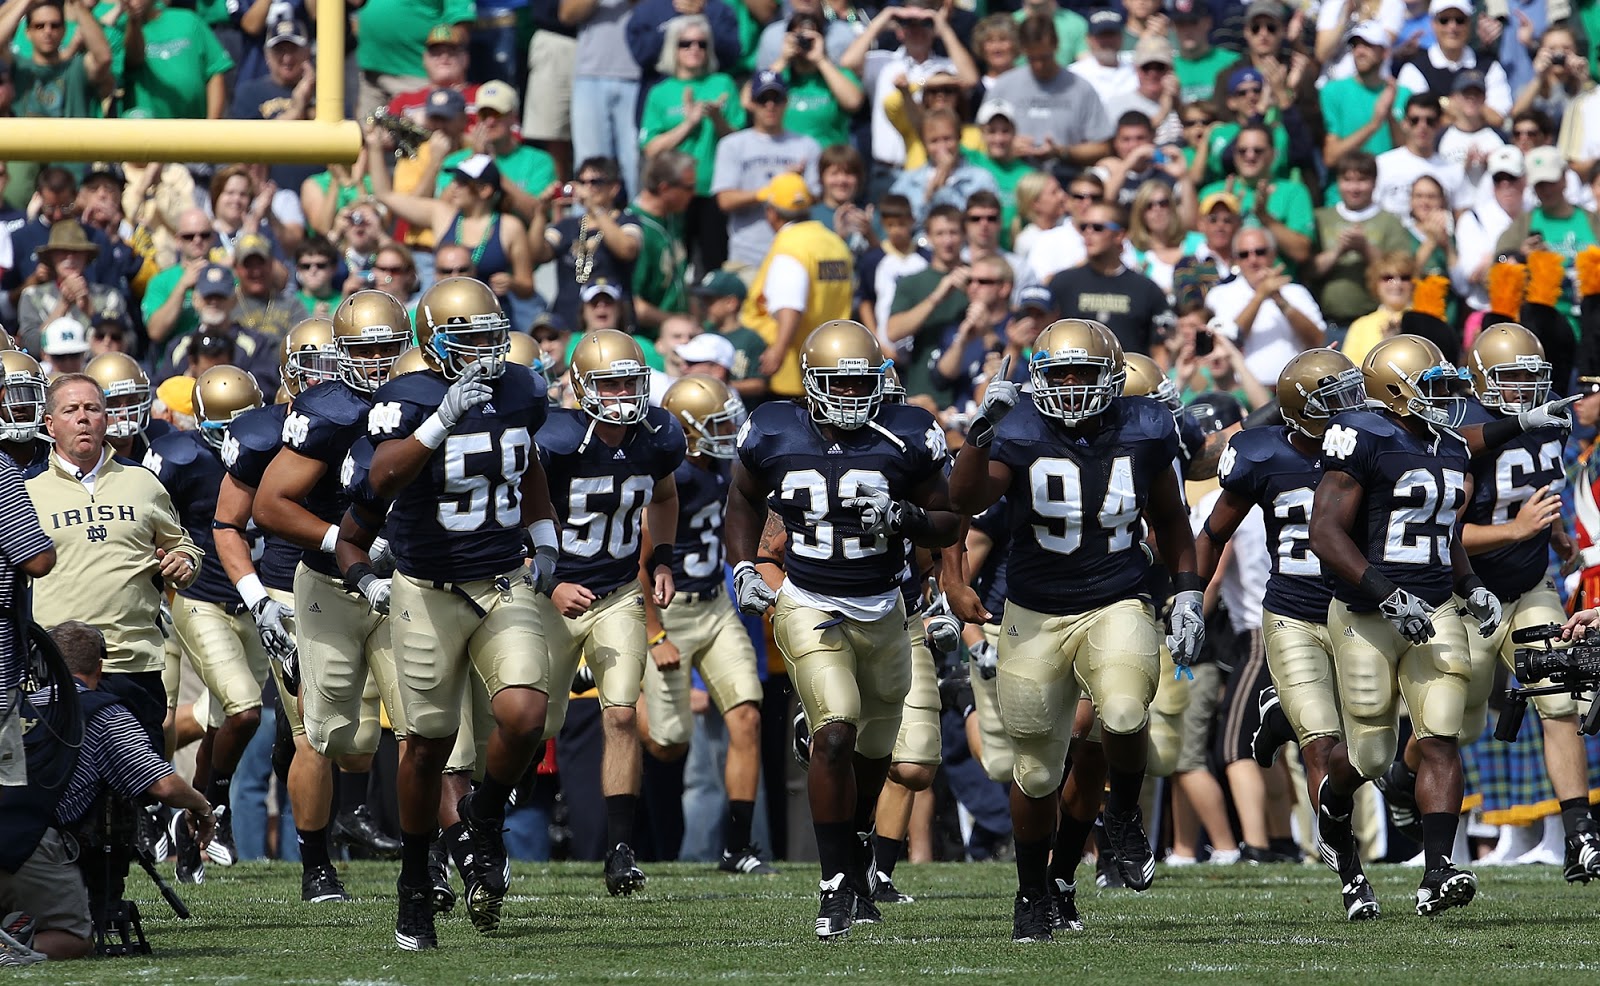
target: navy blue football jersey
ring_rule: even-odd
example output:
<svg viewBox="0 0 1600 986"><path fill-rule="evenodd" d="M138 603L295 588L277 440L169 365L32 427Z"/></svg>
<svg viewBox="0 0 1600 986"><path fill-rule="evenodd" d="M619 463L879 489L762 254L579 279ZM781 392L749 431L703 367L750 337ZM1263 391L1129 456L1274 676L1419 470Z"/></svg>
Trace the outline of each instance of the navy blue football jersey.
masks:
<svg viewBox="0 0 1600 986"><path fill-rule="evenodd" d="M999 626L1007 592L1007 573L1011 542L1008 500L1004 496L972 520L972 526L990 538L992 545L983 565L975 577L973 585L984 606L992 615L991 623Z"/></svg>
<svg viewBox="0 0 1600 986"><path fill-rule="evenodd" d="M1393 582L1436 608L1450 598L1453 590L1451 546L1457 534L1457 521L1465 506L1468 453L1463 440L1451 431L1425 439L1414 435L1395 419L1373 411L1362 410L1342 412L1331 421L1323 440L1322 457L1326 471L1346 473L1362 485L1364 492L1350 535L1370 563ZM1379 606L1353 585L1335 579L1334 595L1356 612L1375 611Z"/></svg>
<svg viewBox="0 0 1600 986"><path fill-rule="evenodd" d="M257 489L270 463L282 446L284 424L289 408L286 404L273 404L246 412L229 423L222 448L221 460L227 472L237 481L253 490ZM256 562L257 574L265 586L283 591L292 591L295 570L304 553L297 545L275 535L262 535L261 554Z"/></svg>
<svg viewBox="0 0 1600 986"><path fill-rule="evenodd" d="M1032 400L1021 402L1002 422L991 450L992 459L1009 467L1013 478L1008 491L1012 545L1007 579L1009 599L1030 610L1055 615L1081 613L1125 599L1144 597L1144 579L1150 562L1140 546L1140 518L1159 473L1173 471L1179 444L1175 420L1166 406L1145 397L1118 398L1100 417L1100 428L1091 435L1075 436L1057 422L1041 414Z"/></svg>
<svg viewBox="0 0 1600 986"><path fill-rule="evenodd" d="M1310 551L1309 520L1316 488L1324 472L1322 454L1306 454L1294 446L1285 427L1260 427L1234 433L1218 464L1221 488L1261 508L1271 557L1271 569L1262 606L1274 614L1319 624L1324 623L1333 593L1332 580L1322 570L1319 558Z"/></svg>
<svg viewBox="0 0 1600 986"><path fill-rule="evenodd" d="M1179 443L1176 461L1180 480L1180 491L1184 479L1194 459L1204 451L1207 435L1198 422L1186 414L1175 415L1175 421Z"/></svg>
<svg viewBox="0 0 1600 986"><path fill-rule="evenodd" d="M729 469L724 461L703 457L705 469L687 459L674 471L679 509L672 571L676 590L680 592L713 593L721 590L725 580L723 537L723 517L729 483Z"/></svg>
<svg viewBox="0 0 1600 986"><path fill-rule="evenodd" d="M48 466L49 458L54 449L53 444L42 438L35 438L30 447L31 459L25 466L13 459L24 481L43 473Z"/></svg>
<svg viewBox="0 0 1600 986"><path fill-rule="evenodd" d="M172 431L152 444L145 454L143 465L156 475L168 492L184 529L206 556L193 583L176 591L185 598L214 603L240 605L241 598L216 555L212 524L224 468L219 452L206 444L197 431Z"/></svg>
<svg viewBox="0 0 1600 986"><path fill-rule="evenodd" d="M1464 518L1466 523L1485 526L1507 525L1539 488L1547 486L1557 494L1565 487L1563 452L1564 437L1558 429L1549 427L1522 434L1501 448L1484 452L1470 463L1475 488ZM1473 568L1496 597L1508 603L1541 583L1548 573L1550 536L1548 528L1531 539L1472 556ZM1475 401L1469 401L1465 425L1487 424L1498 416Z"/></svg>
<svg viewBox="0 0 1600 986"><path fill-rule="evenodd" d="M362 508L369 514L384 518L392 501L379 496L370 483L370 472L373 454L375 450L372 440L369 436L362 436L352 447L341 467L341 483L352 505Z"/></svg>
<svg viewBox="0 0 1600 986"><path fill-rule="evenodd" d="M492 382L492 400L468 411L413 481L397 494L385 524L398 571L414 579L429 581L471 581L499 576L524 561L521 482L535 454L533 434L544 424L548 406L544 379L518 364L507 364L504 373ZM436 371L410 373L387 382L375 394L367 425L374 446L409 437L439 406L449 385Z"/></svg>
<svg viewBox="0 0 1600 986"><path fill-rule="evenodd" d="M659 480L676 472L686 456L686 438L673 415L651 406L643 422L629 427L621 445L612 448L591 431L591 417L579 410L554 408L537 436L539 455L546 471L561 533L557 581L581 584L599 597L639 579L642 515Z"/></svg>
<svg viewBox="0 0 1600 986"><path fill-rule="evenodd" d="M808 409L793 401L778 401L761 405L750 415L738 438L739 457L745 468L772 491L768 506L780 515L788 535L784 561L787 577L807 592L838 598L866 598L902 589L906 576L905 540L899 536L879 537L864 532L859 509L842 505L864 488L883 490L900 500L943 473L949 458L942 429L927 411L907 405L884 405L869 425L827 438L812 420Z"/></svg>
<svg viewBox="0 0 1600 986"><path fill-rule="evenodd" d="M296 398L285 418L281 434L283 447L325 465L323 473L305 500L305 509L329 524L339 524L349 503L341 482L344 459L357 439L365 433L371 404L341 381L316 385ZM302 557L307 567L336 579L342 576L332 555L317 551L306 551Z"/></svg>

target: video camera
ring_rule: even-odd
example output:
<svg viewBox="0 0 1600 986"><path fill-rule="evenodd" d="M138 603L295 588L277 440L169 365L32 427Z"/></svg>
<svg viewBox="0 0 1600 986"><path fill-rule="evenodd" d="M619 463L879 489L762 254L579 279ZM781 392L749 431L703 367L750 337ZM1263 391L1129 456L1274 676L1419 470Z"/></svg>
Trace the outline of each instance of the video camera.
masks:
<svg viewBox="0 0 1600 986"><path fill-rule="evenodd" d="M1600 633L1590 632L1559 649L1552 644L1561 637L1562 624L1551 623L1514 630L1511 635L1513 644L1542 645L1518 647L1514 653L1515 676L1519 682L1551 682L1546 685L1508 688L1506 695L1510 707L1501 715L1495 731L1496 738L1506 742L1514 742L1520 729L1530 696L1568 694L1581 701L1587 693L1597 692L1579 722L1580 732L1588 736L1600 733L1600 651Z"/></svg>
<svg viewBox="0 0 1600 986"><path fill-rule="evenodd" d="M115 956L150 954L151 948L143 932L138 905L124 896L126 881L132 863L137 862L156 886L177 917L187 920L191 915L184 902L158 872L151 851L138 838L138 819L143 809L108 789L77 830L80 851L78 862L88 892L96 955Z"/></svg>

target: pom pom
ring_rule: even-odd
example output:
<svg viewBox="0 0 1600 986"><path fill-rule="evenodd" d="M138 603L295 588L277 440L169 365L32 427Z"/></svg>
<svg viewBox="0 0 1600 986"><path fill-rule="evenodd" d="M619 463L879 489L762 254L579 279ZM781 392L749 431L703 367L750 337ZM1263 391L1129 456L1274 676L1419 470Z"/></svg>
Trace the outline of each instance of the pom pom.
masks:
<svg viewBox="0 0 1600 986"><path fill-rule="evenodd" d="M1526 303L1554 307L1559 300L1565 272L1560 255L1550 251L1539 251L1528 254L1527 260L1528 280L1526 290Z"/></svg>
<svg viewBox="0 0 1600 986"><path fill-rule="evenodd" d="M1415 285L1411 307L1413 311L1444 321L1445 317L1446 303L1449 285L1449 279L1439 274L1420 279Z"/></svg>
<svg viewBox="0 0 1600 986"><path fill-rule="evenodd" d="M1576 258L1576 263L1580 296L1600 295L1600 247L1591 245L1580 251Z"/></svg>
<svg viewBox="0 0 1600 986"><path fill-rule="evenodd" d="M1521 263L1503 262L1492 265L1487 280L1490 308L1492 312L1505 316L1507 320L1514 320L1520 312L1527 279L1527 268Z"/></svg>

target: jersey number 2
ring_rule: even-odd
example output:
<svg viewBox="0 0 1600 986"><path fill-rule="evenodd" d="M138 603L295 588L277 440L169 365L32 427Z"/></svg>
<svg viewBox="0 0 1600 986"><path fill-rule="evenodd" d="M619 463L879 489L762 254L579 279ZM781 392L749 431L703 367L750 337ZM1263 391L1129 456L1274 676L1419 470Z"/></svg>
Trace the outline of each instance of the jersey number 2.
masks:
<svg viewBox="0 0 1600 986"><path fill-rule="evenodd" d="M1465 476L1458 470L1441 470L1439 478L1423 467L1406 471L1399 477L1394 490L1395 500L1419 497L1420 502L1393 510L1389 514L1385 539L1384 560L1392 563L1418 565L1450 565L1450 537L1465 494ZM1411 528L1425 526L1441 528L1448 533L1435 535L1413 532Z"/></svg>

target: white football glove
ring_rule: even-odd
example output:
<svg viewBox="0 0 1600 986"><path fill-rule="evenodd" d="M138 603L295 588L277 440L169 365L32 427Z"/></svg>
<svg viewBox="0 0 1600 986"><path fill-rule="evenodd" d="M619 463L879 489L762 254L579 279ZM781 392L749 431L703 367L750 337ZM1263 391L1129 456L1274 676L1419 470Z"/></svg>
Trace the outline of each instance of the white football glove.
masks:
<svg viewBox="0 0 1600 986"><path fill-rule="evenodd" d="M449 386L436 413L442 425L447 429L453 428L471 410L489 401L494 393L486 381L487 369L480 361L466 365L459 377Z"/></svg>
<svg viewBox="0 0 1600 986"><path fill-rule="evenodd" d="M552 545L536 546L530 567L534 582L535 592L548 596L556 585L556 569L559 553L557 548Z"/></svg>
<svg viewBox="0 0 1600 986"><path fill-rule="evenodd" d="M993 644L984 639L970 648L973 663L981 677L986 680L993 680L997 674L997 650Z"/></svg>
<svg viewBox="0 0 1600 986"><path fill-rule="evenodd" d="M292 661L296 645L294 637L284 625L284 620L293 618L295 614L293 608L268 597L262 597L251 610L261 642L269 657L283 665L287 659Z"/></svg>
<svg viewBox="0 0 1600 986"><path fill-rule="evenodd" d="M164 640L171 638L174 631L174 623L172 611L169 602L163 598L159 604L156 625Z"/></svg>
<svg viewBox="0 0 1600 986"><path fill-rule="evenodd" d="M874 488L860 487L857 496L842 499L842 506L860 510L864 532L878 536L883 536L897 532L900 526L900 504L886 491Z"/></svg>
<svg viewBox="0 0 1600 986"><path fill-rule="evenodd" d="M1009 380L1010 357L1006 356L1003 360L988 384L982 401L968 428L966 442L974 447L985 448L991 444L998 425L1019 401L1019 386Z"/></svg>
<svg viewBox="0 0 1600 986"><path fill-rule="evenodd" d="M1199 656L1205 640L1205 622L1203 610L1203 592L1196 590L1187 590L1176 593L1169 618L1169 634L1165 641L1175 663L1180 669L1187 669Z"/></svg>
<svg viewBox="0 0 1600 986"><path fill-rule="evenodd" d="M929 647L941 654L950 654L956 652L960 645L962 622L951 614L938 614L926 622L926 636Z"/></svg>
<svg viewBox="0 0 1600 986"><path fill-rule="evenodd" d="M1537 407L1520 412L1517 416L1518 425L1526 432L1545 426L1554 425L1568 432L1572 427L1572 420L1568 412L1569 406L1580 400L1581 394L1549 402Z"/></svg>
<svg viewBox="0 0 1600 986"><path fill-rule="evenodd" d="M734 582L738 608L743 613L754 616L762 614L775 603L778 594L766 584L751 561L739 562L734 571Z"/></svg>
<svg viewBox="0 0 1600 986"><path fill-rule="evenodd" d="M1424 644L1435 635L1436 631L1431 619L1431 610L1420 598L1401 588L1397 588L1379 605L1383 616L1391 622L1402 636L1413 644Z"/></svg>
<svg viewBox="0 0 1600 986"><path fill-rule="evenodd" d="M367 600L373 612L383 615L388 615L391 592L391 580L379 578L375 575L369 574L362 577L357 588Z"/></svg>
<svg viewBox="0 0 1600 986"><path fill-rule="evenodd" d="M1486 638L1492 635L1502 621L1502 606L1497 597L1484 586L1480 585L1471 590L1466 599L1466 608L1469 614L1478 621L1478 631L1482 637Z"/></svg>

